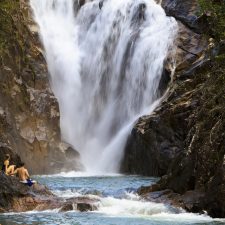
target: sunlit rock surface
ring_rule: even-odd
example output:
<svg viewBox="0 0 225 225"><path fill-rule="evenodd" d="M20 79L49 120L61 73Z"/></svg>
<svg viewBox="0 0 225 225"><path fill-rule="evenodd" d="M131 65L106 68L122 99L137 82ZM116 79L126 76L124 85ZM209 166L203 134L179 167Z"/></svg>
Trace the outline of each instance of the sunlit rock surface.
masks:
<svg viewBox="0 0 225 225"><path fill-rule="evenodd" d="M5 0L0 3L0 82L0 141L2 148L7 149L3 152L9 152L14 158L14 153L17 153L25 163L31 174L42 174L58 172L68 169L77 169L80 163L76 163L79 157L78 153L70 154L70 158L67 157L67 151L70 151L69 146L61 142L60 138L59 123L59 111L57 102L49 87L48 74L45 62L37 34L37 27L31 19L30 9L27 1L21 1ZM0 154L0 161L3 163L4 155ZM11 148L11 152L6 150Z"/></svg>

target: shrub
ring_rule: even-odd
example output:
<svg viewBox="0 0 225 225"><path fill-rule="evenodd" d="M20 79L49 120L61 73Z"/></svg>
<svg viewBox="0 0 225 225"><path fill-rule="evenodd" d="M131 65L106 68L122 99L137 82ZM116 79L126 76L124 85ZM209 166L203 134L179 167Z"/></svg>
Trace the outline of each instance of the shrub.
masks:
<svg viewBox="0 0 225 225"><path fill-rule="evenodd" d="M208 28L211 36L217 40L217 41L224 40L225 40L225 0L198 0L201 8L201 13L207 15L208 25L209 25Z"/></svg>

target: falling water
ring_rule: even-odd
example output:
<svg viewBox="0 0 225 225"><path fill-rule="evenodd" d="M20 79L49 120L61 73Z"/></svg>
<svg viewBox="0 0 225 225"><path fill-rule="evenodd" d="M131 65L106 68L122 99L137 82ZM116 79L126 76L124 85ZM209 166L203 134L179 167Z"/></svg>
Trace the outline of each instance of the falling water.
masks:
<svg viewBox="0 0 225 225"><path fill-rule="evenodd" d="M82 160L87 170L92 171L117 172L123 153L123 149L132 126L138 117L146 112L150 113L157 106L158 88L165 60L172 45L177 28L177 24L173 18L166 16L164 10L152 0L107 0L101 1L97 0L89 1L79 9L78 2L71 0L31 0L31 4L37 22L40 28L40 35L45 49L48 66L51 77L52 88L58 100L60 109L60 123L63 139L74 146L81 154Z"/></svg>

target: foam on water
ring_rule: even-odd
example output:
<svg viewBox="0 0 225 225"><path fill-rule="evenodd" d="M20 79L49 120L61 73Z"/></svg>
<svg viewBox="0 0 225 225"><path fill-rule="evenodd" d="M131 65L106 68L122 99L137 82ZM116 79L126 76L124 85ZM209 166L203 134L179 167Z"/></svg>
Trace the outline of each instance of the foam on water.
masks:
<svg viewBox="0 0 225 225"><path fill-rule="evenodd" d="M41 175L41 177L63 177L67 178L80 177L108 177L123 176L122 174L114 173L105 173L101 172L103 173L97 172L98 173L94 172L83 172L75 171L71 171L69 172L62 172L57 174L49 175Z"/></svg>
<svg viewBox="0 0 225 225"><path fill-rule="evenodd" d="M35 179L39 180L40 178L48 184L56 195L63 198L80 197L88 197L92 199L96 199L98 203L95 203L98 208L97 210L93 212L81 213L75 210L65 213L59 212L59 209L53 210L49 210L42 212L36 211L32 211L24 213L14 213L0 214L0 223L3 224L56 224L60 224L101 225L110 225L114 224L121 225L134 225L138 224L145 225L186 225L190 224L194 225L199 224L217 225L224 224L225 220L221 219L213 219L206 215L203 215L188 213L181 209L172 207L166 204L150 202L145 201L134 192L127 191L127 187L139 186L141 184L146 185L153 181L153 178L149 178L133 176L99 177L77 177L73 178L69 177L41 176L37 176ZM108 195L102 195L102 191L106 188L109 189L114 185ZM91 187L92 194L87 194L85 189ZM122 197L118 196L118 190L124 193ZM99 190L99 192L95 194L95 190Z"/></svg>
<svg viewBox="0 0 225 225"><path fill-rule="evenodd" d="M107 197L109 198L102 198L100 203L99 206L98 212L116 216L135 216L133 217L140 216L158 214L164 212L170 212L169 207L163 204L158 203L146 202L139 201L126 199L116 199L112 197Z"/></svg>
<svg viewBox="0 0 225 225"><path fill-rule="evenodd" d="M173 213L165 213L163 212L159 214L152 215L150 219L161 221L166 221L175 222L177 221L181 223L183 222L187 222L190 224L197 223L197 224L213 222L219 222L224 223L225 221L224 219L217 219L219 218L214 219L209 216L206 214L200 214L188 213L183 211L183 212L175 214Z"/></svg>

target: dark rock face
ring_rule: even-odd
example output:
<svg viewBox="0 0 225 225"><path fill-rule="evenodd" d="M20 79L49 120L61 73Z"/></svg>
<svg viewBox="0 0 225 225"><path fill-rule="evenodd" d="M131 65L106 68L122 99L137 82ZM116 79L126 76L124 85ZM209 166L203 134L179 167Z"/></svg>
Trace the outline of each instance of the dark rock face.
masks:
<svg viewBox="0 0 225 225"><path fill-rule="evenodd" d="M178 37L177 68L167 95L161 105L152 115L143 117L138 120L129 137L125 151L125 156L121 168L122 172L148 175L163 176L156 186L142 188L141 193L144 194L167 189L172 190L170 195L165 194L161 200L170 199L175 205L179 205L189 211L194 212L201 212L205 210L213 217L225 217L224 211L225 185L224 159L225 151L225 103L224 98L225 94L224 85L225 87L224 73L225 69L222 61L211 59L215 53L220 54L225 54L223 46L210 51L205 44L200 31L195 34L197 28L195 22L197 17L191 15L196 12L196 1L164 1L163 3L166 8L167 14L169 9L173 12L176 18L181 21L180 25L180 33ZM214 50L220 48L220 52ZM181 16L177 15L181 11ZM213 46L213 42L209 45Z"/></svg>
<svg viewBox="0 0 225 225"><path fill-rule="evenodd" d="M176 42L177 46L176 55L176 73L173 78L174 82L169 91L167 98L160 108L150 116L145 116L139 119L131 134L128 139L123 162L122 161L121 171L127 173L148 175L155 176L161 176L165 174L173 160L177 157L184 147L184 140L188 132L188 121L184 119L189 117L192 111L196 107L197 101L189 101L194 85L187 78L186 71L196 67L201 62L200 58L203 56L206 49L206 42L203 36L195 32L180 22L177 23L179 28ZM165 65L164 72L159 86L161 94L163 94L168 84L170 72L169 66L170 62L170 55ZM191 3L183 2L186 13L195 13L197 5L195 1ZM179 7L181 7L181 2L175 4L176 1L164 1L162 6L175 7L178 13L182 14L183 12ZM179 89L175 87L179 85L183 86ZM182 87L190 91L184 91ZM189 6L186 8L186 3ZM177 8L177 4L180 6ZM171 107L168 107L169 103Z"/></svg>
<svg viewBox="0 0 225 225"><path fill-rule="evenodd" d="M139 119L138 123L133 130L128 140L127 145L125 151L125 158L121 169L126 172L134 174L138 174L154 176L161 176L165 174L169 166L172 161L177 155L183 147L182 136L184 136L184 131L181 126L176 131L176 120L172 119L172 114L170 118L168 123L168 118L159 117L159 115L155 114L151 116ZM179 121L179 114L178 119Z"/></svg>
<svg viewBox="0 0 225 225"><path fill-rule="evenodd" d="M215 174L212 178L213 179L208 182L208 189L206 193L206 197L207 196L203 201L203 204L205 208L207 208L208 211L210 215L211 215L214 217L225 217L225 164L223 164L223 166L217 170Z"/></svg>
<svg viewBox="0 0 225 225"><path fill-rule="evenodd" d="M147 175L165 175L159 182L157 187L151 188L145 188L143 192L167 189L179 194L182 200L184 208L193 212L205 210L213 217L225 217L224 210L225 184L224 179L225 131L225 122L224 118L225 104L221 96L225 96L224 89L224 63L208 61L187 73L177 76L172 89L171 89L167 99L163 102L161 107L155 111L153 115L141 118L133 130L128 142L126 150L124 164L125 171L135 173ZM191 203L184 197L192 191ZM201 192L201 195L196 194ZM142 154L140 158L139 154Z"/></svg>
<svg viewBox="0 0 225 225"><path fill-rule="evenodd" d="M82 212L93 211L97 209L97 207L92 205L88 203L77 203L77 210Z"/></svg>
<svg viewBox="0 0 225 225"><path fill-rule="evenodd" d="M0 163L3 162L3 154L8 153L12 156L18 154L25 163L31 174L39 174L56 173L68 169L77 169L79 166L79 156L77 152L67 157L67 150L71 147L60 141L59 118L59 111L57 101L50 89L46 64L42 52L42 48L38 40L37 27L33 22L29 6L29 1L25 0L16 1L10 0L4 0L0 2L0 25L1 29L0 34L0 141L1 145L10 150L0 152Z"/></svg>
<svg viewBox="0 0 225 225"><path fill-rule="evenodd" d="M192 29L196 32L201 33L202 31L199 23L199 19L197 15L198 10L199 12L198 1L196 0L191 0L193 1L185 0L162 0L162 6L165 10L168 16L172 16L174 17L185 25Z"/></svg>
<svg viewBox="0 0 225 225"><path fill-rule="evenodd" d="M60 209L60 212L72 211L73 209L73 205L69 203L65 205Z"/></svg>

